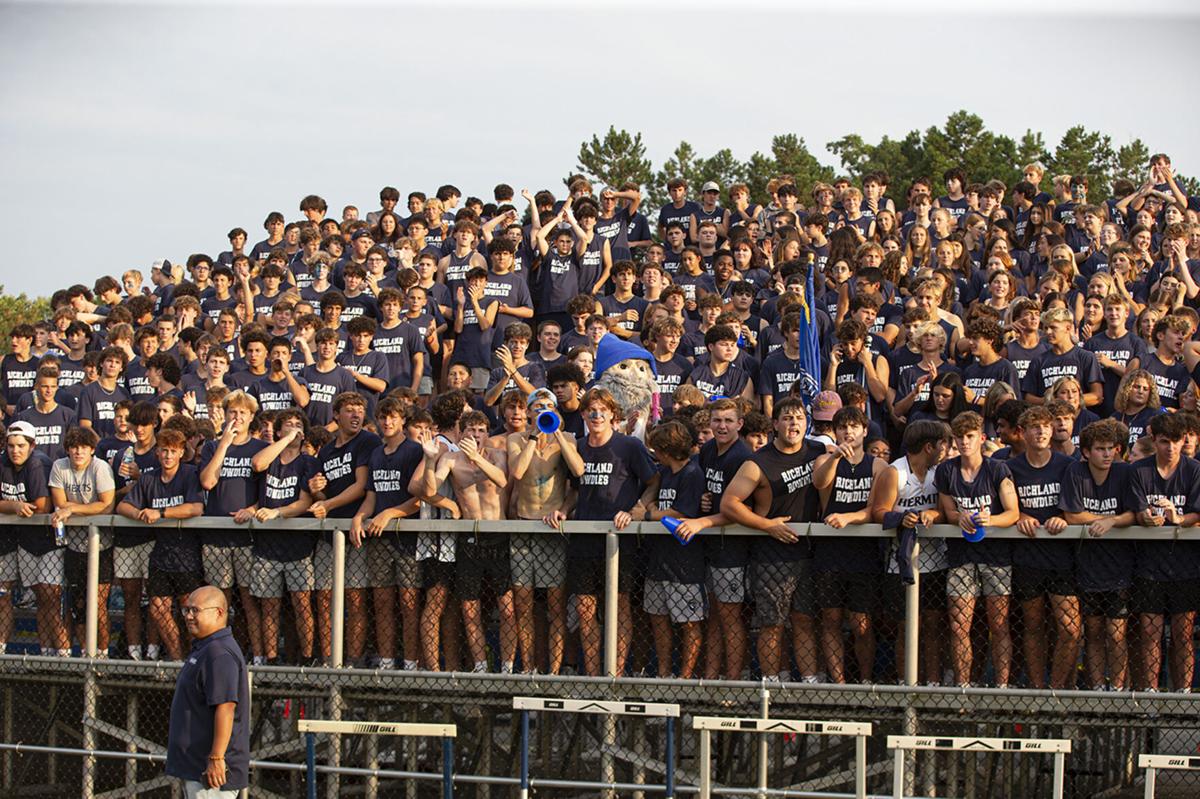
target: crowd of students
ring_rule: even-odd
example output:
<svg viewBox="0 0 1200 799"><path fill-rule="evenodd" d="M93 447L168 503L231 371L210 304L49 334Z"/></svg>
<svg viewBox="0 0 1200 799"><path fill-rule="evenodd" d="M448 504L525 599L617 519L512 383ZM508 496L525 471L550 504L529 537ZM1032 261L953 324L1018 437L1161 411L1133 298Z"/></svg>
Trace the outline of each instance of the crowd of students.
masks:
<svg viewBox="0 0 1200 799"><path fill-rule="evenodd" d="M331 656L332 533L272 529L270 519L338 519L349 532L345 568L345 661L387 668L601 673L604 537L562 532L564 521L678 520L674 535L621 536L616 669L665 676L870 681L896 676L876 650L881 636L901 659L904 585L921 572L920 678L929 683L1187 690L1192 685L1194 614L1200 604L1200 544L1173 535L1200 520L1197 309L1200 305L1200 198L1185 195L1161 153L1140 187L1117 181L1113 196L1089 198L1086 176L1045 177L1038 163L1013 187L948 170L941 184L919 179L892 200L886 174L816 185L805 198L787 175L772 181L770 205L755 204L746 185L692 187L672 179L669 203L647 218L639 185L597 188L574 177L565 198L497 186L489 203L443 185L433 197L383 188L378 210L332 218L320 196L303 198L298 222L272 211L253 247L241 227L228 232L229 250L138 270L55 292L47 321L15 326L0 371L7 448L0 462L0 514L48 513L67 526L10 525L0 537L0 648L13 640L15 592L32 591L42 653L67 655L82 636L87 516L114 513L145 523L101 530L99 649L116 657L180 659L185 645L179 599L204 582L223 588L235 607L236 632L257 663L319 663ZM614 341L653 368L660 412L643 436L631 435L620 403L594 379L611 366ZM527 533L396 532L395 519L527 520ZM800 398L804 319L819 330L819 394ZM911 542L923 526L960 525L964 539L924 538L914 559ZM789 521L847 528L844 537L798 537ZM1136 542L1103 538L1114 526L1164 527ZM114 586L123 606L119 644L108 620ZM977 538L989 527L1015 527L1029 539ZM1069 525L1085 525L1094 541L1054 540ZM745 525L761 535L720 536L722 525ZM200 516L221 519L209 528L169 523ZM882 523L888 538L855 533L868 522ZM536 422L549 412L558 424L547 433Z"/></svg>

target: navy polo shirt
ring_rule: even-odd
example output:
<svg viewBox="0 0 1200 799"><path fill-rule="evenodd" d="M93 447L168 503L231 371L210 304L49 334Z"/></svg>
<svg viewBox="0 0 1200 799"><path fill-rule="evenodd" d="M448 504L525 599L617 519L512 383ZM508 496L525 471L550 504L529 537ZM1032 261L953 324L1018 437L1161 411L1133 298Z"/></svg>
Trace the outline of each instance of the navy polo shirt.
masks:
<svg viewBox="0 0 1200 799"><path fill-rule="evenodd" d="M231 736L225 752L226 781L221 790L238 790L248 787L249 749L249 689L245 660L230 628L227 627L193 643L192 648L180 671L171 707L166 766L166 774L185 780L206 783L205 772L212 749L215 706L229 702L236 702Z"/></svg>

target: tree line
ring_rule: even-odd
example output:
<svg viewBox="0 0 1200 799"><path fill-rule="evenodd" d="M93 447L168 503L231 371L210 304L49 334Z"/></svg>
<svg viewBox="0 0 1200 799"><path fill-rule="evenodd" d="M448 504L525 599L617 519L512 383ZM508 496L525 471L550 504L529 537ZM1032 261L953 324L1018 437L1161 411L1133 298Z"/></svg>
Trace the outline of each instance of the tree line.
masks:
<svg viewBox="0 0 1200 799"><path fill-rule="evenodd" d="M1118 146L1109 135L1077 125L1067 130L1052 151L1042 133L1027 129L1018 139L988 129L980 116L961 110L951 113L944 124L910 132L898 139L886 135L873 144L857 134L848 134L824 146L841 161L841 173L821 163L810 150L804 138L792 133L774 135L769 153L755 152L742 161L727 147L705 156L686 141L681 141L661 167L655 170L640 134L614 128L581 143L575 172L601 184L616 186L629 181L637 182L647 192L652 208L667 202L665 186L670 178L685 178L695 192L705 181L714 180L725 190L733 183L747 183L755 202L765 204L771 200L766 186L775 175L793 175L803 203L816 182L830 183L841 174L859 183L865 174L882 171L890 177L889 195L902 207L905 188L917 177L933 178L937 185L946 169L962 167L971 182L1000 179L1010 187L1022 179L1021 166L1039 160L1050 174L1088 175L1092 196L1110 196L1114 181L1127 179L1137 188L1146 180L1151 149L1139 138ZM1177 177L1188 194L1200 194L1200 180Z"/></svg>

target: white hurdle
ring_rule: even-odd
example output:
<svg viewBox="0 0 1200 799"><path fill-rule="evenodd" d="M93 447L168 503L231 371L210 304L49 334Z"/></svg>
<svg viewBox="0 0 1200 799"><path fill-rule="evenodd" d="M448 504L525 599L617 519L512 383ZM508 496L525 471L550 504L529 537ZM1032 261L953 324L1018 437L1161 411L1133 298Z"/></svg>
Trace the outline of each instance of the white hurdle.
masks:
<svg viewBox="0 0 1200 799"><path fill-rule="evenodd" d="M457 734L456 724L423 723L336 721L313 719L300 719L297 723L298 732L306 736L307 799L316 799L317 788L316 777L315 739L317 734L356 735L390 735L406 737L438 737L442 739L443 757L443 799L453 799L454 740Z"/></svg>
<svg viewBox="0 0 1200 799"><path fill-rule="evenodd" d="M1062 799L1065 774L1065 755L1071 752L1071 741L1067 739L1024 739L922 736L900 736L888 735L887 748L895 750L895 762L893 780L893 799L903 799L904 771L904 751L910 750L965 751L1004 754L1023 754L1027 753L1054 754L1054 774L1052 790L1052 799Z"/></svg>
<svg viewBox="0 0 1200 799"><path fill-rule="evenodd" d="M1170 770L1185 770L1200 771L1200 757L1180 755L1170 755L1140 754L1138 761L1138 767L1146 770L1145 779L1145 799L1152 799L1155 795L1156 774L1159 769Z"/></svg>
<svg viewBox="0 0 1200 799"><path fill-rule="evenodd" d="M701 799L711 799L712 793L711 776L711 736L713 731L762 734L783 734L855 736L855 796L859 799L866 799L866 743L872 732L872 724L867 722L857 722L721 717L694 717L693 729L700 731L699 774L700 778L699 795Z"/></svg>
<svg viewBox="0 0 1200 799"><path fill-rule="evenodd" d="M665 774L665 799L673 799L675 791L674 766L674 731L672 719L680 716L679 704L618 701L565 699L537 697L513 697L513 709L521 712L520 721L521 742L520 751L520 781L518 795L521 799L528 799L530 791L529 756L529 712L583 713L610 716L618 715L666 718Z"/></svg>

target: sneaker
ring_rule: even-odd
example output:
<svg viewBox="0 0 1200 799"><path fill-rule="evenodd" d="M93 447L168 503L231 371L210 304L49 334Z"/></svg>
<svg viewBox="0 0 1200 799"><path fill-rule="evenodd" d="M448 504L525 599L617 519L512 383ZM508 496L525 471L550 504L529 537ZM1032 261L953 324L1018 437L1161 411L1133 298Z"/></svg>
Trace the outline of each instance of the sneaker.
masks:
<svg viewBox="0 0 1200 799"><path fill-rule="evenodd" d="M800 680L801 684L814 685L821 683L816 675L805 675Z"/></svg>
<svg viewBox="0 0 1200 799"><path fill-rule="evenodd" d="M396 667L396 662L394 658L387 658L381 657L378 661L377 668L381 670L394 670Z"/></svg>
<svg viewBox="0 0 1200 799"><path fill-rule="evenodd" d="M488 673L488 664L484 661L475 663L471 673Z"/></svg>

